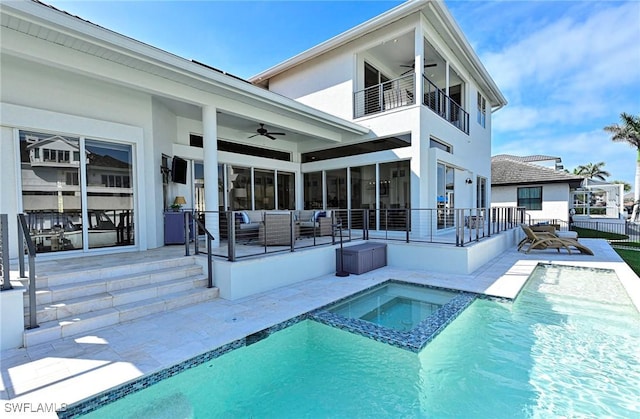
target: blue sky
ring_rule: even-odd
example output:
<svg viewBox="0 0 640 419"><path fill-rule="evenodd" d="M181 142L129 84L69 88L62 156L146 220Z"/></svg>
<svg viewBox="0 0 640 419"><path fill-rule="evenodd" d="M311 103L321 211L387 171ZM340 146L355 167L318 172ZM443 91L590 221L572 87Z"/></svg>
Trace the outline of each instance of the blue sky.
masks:
<svg viewBox="0 0 640 419"><path fill-rule="evenodd" d="M640 1L449 1L445 3L509 102L508 106L493 115L493 154L505 153L519 155L543 154L561 157L569 170L579 165L604 161L611 180L634 181L636 151L626 144L613 143L602 129L606 125L618 122L621 111L640 115ZM400 1L133 1L55 1L50 4L100 25L185 58L195 59L241 77L247 78L398 5Z"/></svg>

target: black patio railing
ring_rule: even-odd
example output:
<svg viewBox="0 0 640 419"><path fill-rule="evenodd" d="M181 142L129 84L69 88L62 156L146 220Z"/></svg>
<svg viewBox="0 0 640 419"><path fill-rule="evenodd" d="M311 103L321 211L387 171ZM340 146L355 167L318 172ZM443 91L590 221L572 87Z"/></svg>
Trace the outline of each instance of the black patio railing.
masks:
<svg viewBox="0 0 640 419"><path fill-rule="evenodd" d="M489 208L421 209L331 209L320 211L314 220L307 216L315 211L247 211L201 212L195 214L193 219L203 221L194 227L199 229L196 240L204 240L211 235L209 242L217 234L215 245L209 244L208 254L231 261L268 254L297 251L302 249L339 243L340 238L345 242L373 239L394 240L408 242L437 243L458 246L464 246L518 226L525 221L524 208L506 207ZM204 226L211 222L217 229ZM340 225L340 231L335 227Z"/></svg>
<svg viewBox="0 0 640 419"><path fill-rule="evenodd" d="M2 291L13 289L10 281L9 251L8 230L9 230L8 223L8 214L0 214L0 278L1 282L0 289Z"/></svg>
<svg viewBox="0 0 640 419"><path fill-rule="evenodd" d="M36 310L36 279L35 264L36 250L35 245L29 233L29 229L24 214L18 214L17 218L18 242L18 255L20 278L27 278L25 268L24 257L26 252L28 259L28 280L27 284L28 290L29 318L27 329L31 329L39 327L37 323Z"/></svg>

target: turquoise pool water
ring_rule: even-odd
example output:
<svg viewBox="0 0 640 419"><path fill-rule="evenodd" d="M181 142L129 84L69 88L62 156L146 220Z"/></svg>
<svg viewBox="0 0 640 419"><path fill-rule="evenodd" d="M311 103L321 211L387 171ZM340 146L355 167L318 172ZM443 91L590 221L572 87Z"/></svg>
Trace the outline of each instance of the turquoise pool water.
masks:
<svg viewBox="0 0 640 419"><path fill-rule="evenodd" d="M444 290L393 283L375 288L368 292L338 304L334 307L328 308L327 310L345 317L365 320L378 325L401 331L408 331L414 328L421 322L436 312L440 307L453 299L458 294Z"/></svg>
<svg viewBox="0 0 640 419"><path fill-rule="evenodd" d="M478 299L418 354L403 350L309 320L296 324L252 345L239 349L152 386L91 413L88 417L117 418L226 418L249 417L262 418L339 417L343 418L402 417L469 418L640 417L640 316L614 274L610 271L547 266L538 267L514 304Z"/></svg>

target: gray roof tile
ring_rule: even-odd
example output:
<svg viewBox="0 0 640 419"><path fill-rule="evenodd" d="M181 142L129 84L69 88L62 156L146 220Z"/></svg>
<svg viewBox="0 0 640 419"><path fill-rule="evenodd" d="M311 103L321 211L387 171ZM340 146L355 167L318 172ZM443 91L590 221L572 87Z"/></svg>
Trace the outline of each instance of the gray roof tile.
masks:
<svg viewBox="0 0 640 419"><path fill-rule="evenodd" d="M521 184L560 183L569 183L571 187L578 187L585 178L567 173L524 161L522 157L504 155L492 156L491 174L492 178L491 182L492 186L514 185ZM555 157L550 158L555 159Z"/></svg>

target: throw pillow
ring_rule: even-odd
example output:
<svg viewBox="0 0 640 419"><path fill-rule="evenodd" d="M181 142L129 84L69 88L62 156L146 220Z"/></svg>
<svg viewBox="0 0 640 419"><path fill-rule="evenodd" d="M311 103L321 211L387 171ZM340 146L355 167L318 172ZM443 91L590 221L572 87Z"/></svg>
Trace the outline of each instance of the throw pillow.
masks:
<svg viewBox="0 0 640 419"><path fill-rule="evenodd" d="M326 217L326 211L315 211L313 215L312 220L313 222L317 222L319 217Z"/></svg>

